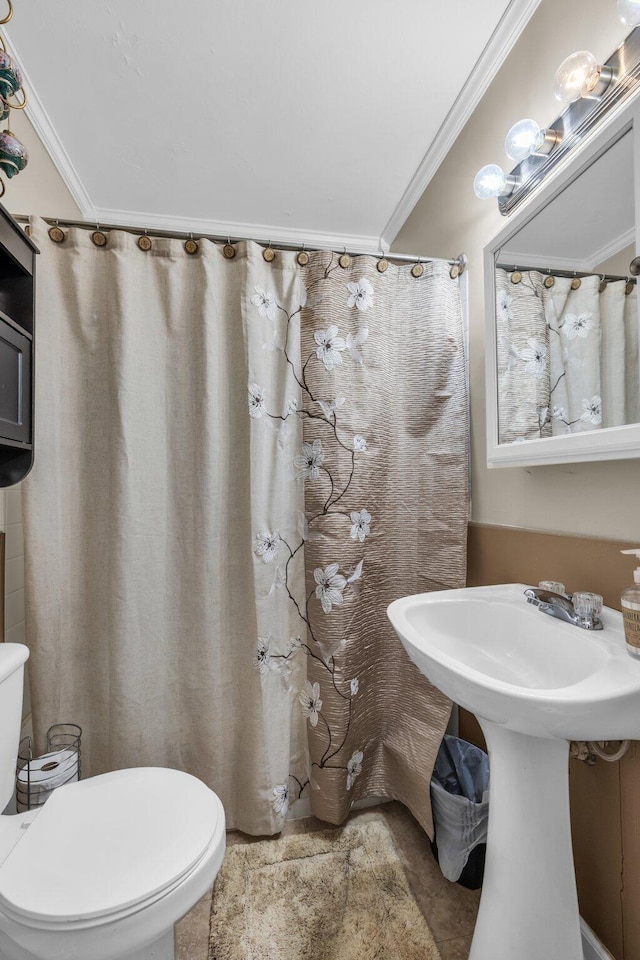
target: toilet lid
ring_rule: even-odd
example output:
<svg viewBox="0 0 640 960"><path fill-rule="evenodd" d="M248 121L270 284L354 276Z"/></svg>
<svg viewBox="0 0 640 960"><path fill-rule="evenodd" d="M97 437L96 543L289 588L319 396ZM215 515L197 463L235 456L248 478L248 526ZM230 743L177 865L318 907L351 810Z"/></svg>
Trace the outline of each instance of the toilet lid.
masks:
<svg viewBox="0 0 640 960"><path fill-rule="evenodd" d="M83 920L115 913L142 903L172 885L192 869L213 841L215 833L224 833L224 815L218 797L199 780L183 772L161 768L135 768L102 775L56 789L0 867L0 910L48 922Z"/></svg>

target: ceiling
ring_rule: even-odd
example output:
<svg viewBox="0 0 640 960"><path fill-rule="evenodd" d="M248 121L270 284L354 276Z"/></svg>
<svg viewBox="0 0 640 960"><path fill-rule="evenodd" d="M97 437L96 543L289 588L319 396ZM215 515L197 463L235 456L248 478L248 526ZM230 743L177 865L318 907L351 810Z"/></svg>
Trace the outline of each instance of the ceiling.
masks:
<svg viewBox="0 0 640 960"><path fill-rule="evenodd" d="M5 30L9 47L23 69L30 100L28 115L87 220L297 242L377 251L391 242L540 0L439 0L404 0L396 5L380 0L323 0L311 4L293 0L190 0L180 3L164 0L17 0L14 18Z"/></svg>
<svg viewBox="0 0 640 960"><path fill-rule="evenodd" d="M573 269L579 271L591 271L620 251L626 249L635 239L634 165L633 160L633 132L629 131L610 147L520 229L499 253L502 264L554 269Z"/></svg>

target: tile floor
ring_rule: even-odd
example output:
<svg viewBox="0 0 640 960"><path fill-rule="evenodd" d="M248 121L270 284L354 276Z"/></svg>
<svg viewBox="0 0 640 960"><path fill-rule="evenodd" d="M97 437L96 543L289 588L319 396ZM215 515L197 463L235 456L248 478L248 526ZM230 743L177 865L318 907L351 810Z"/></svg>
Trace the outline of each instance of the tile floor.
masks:
<svg viewBox="0 0 640 960"><path fill-rule="evenodd" d="M480 891L470 891L445 879L432 855L427 837L410 813L400 803L392 802L352 813L351 818L366 818L376 814L383 814L394 839L399 855L415 897L431 929L443 960L468 960L472 934L476 916ZM176 960L207 960L210 904L210 892L194 908L178 925L176 931ZM287 821L283 835L327 829L327 825L313 818ZM231 832L227 838L228 845L255 842L258 838L252 838L238 832Z"/></svg>

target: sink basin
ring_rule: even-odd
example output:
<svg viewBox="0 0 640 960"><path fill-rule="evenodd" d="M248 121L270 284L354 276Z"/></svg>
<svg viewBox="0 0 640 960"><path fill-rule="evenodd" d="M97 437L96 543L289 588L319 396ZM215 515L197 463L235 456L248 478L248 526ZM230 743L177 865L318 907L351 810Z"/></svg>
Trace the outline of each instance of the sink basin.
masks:
<svg viewBox="0 0 640 960"><path fill-rule="evenodd" d="M490 759L490 794L487 851L483 889L469 960L583 960L570 828L568 773L568 740L640 739L640 663L627 654L621 615L605 607L602 614L603 631L591 632L548 616L526 600L522 583L427 593L395 600L388 608L388 616L409 655L421 672L452 700L476 714L485 735Z"/></svg>
<svg viewBox="0 0 640 960"><path fill-rule="evenodd" d="M430 680L457 703L485 719L534 736L581 740L640 739L640 664L627 655L621 613L603 608L603 631L591 632L545 615L524 597L525 584L511 584L436 592L394 600L387 613L412 660Z"/></svg>

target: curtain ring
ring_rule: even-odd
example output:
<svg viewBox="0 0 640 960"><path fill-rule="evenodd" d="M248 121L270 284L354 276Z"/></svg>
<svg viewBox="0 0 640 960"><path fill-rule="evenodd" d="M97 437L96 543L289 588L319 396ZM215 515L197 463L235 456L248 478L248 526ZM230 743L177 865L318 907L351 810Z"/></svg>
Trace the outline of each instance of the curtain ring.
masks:
<svg viewBox="0 0 640 960"><path fill-rule="evenodd" d="M580 288L581 284L581 279L577 277L575 270L574 272L574 276L572 280L570 285L572 290L576 290Z"/></svg>
<svg viewBox="0 0 640 960"><path fill-rule="evenodd" d="M309 255L305 249L305 245L303 242L302 249L298 254L296 260L300 266L306 266L309 262Z"/></svg>
<svg viewBox="0 0 640 960"><path fill-rule="evenodd" d="M49 228L48 234L51 240L56 243L60 243L64 241L66 235L62 229L61 230L58 224L60 222L56 219L53 226Z"/></svg>
<svg viewBox="0 0 640 960"><path fill-rule="evenodd" d="M223 256L227 259L233 259L236 254L236 250L234 246L230 241L230 236L228 236L226 244L223 247Z"/></svg>
<svg viewBox="0 0 640 960"><path fill-rule="evenodd" d="M625 287L625 295L629 295L633 291L635 284L631 277L627 277L627 281Z"/></svg>
<svg viewBox="0 0 640 960"><path fill-rule="evenodd" d="M7 24L11 19L13 15L13 5L12 0L7 0L8 8L8 12L4 19L0 19L0 25Z"/></svg>
<svg viewBox="0 0 640 960"><path fill-rule="evenodd" d="M606 288L607 288L608 284L608 282L605 275L603 274L600 279L599 288L599 293L603 293Z"/></svg>
<svg viewBox="0 0 640 960"><path fill-rule="evenodd" d="M262 251L263 258L266 262L270 263L274 260L276 255L275 251L271 248L271 240L270 240L267 247Z"/></svg>
<svg viewBox="0 0 640 960"><path fill-rule="evenodd" d="M149 239L146 228L144 234L138 237L137 244L139 248L144 252L148 252L152 247L152 242L150 237Z"/></svg>
<svg viewBox="0 0 640 960"><path fill-rule="evenodd" d="M517 265L515 265L510 279L512 284L519 284L522 279L522 273L518 269Z"/></svg>
<svg viewBox="0 0 640 960"><path fill-rule="evenodd" d="M424 272L424 267L419 258L418 259L411 269L411 273L414 278L418 278L422 276Z"/></svg>
<svg viewBox="0 0 640 960"><path fill-rule="evenodd" d="M351 265L351 259L350 255L346 251L346 247L347 246L343 247L343 252L340 256L338 262L341 268L346 269Z"/></svg>
<svg viewBox="0 0 640 960"><path fill-rule="evenodd" d="M184 248L187 254L192 255L196 254L199 248L199 244L193 237L193 233L189 232L189 237L184 243Z"/></svg>
<svg viewBox="0 0 640 960"><path fill-rule="evenodd" d="M94 244L99 247L104 247L107 243L107 237L104 232L101 231L99 227L99 223L96 223L96 230L91 234L91 238Z"/></svg>
<svg viewBox="0 0 640 960"><path fill-rule="evenodd" d="M555 283L555 278L551 274L550 268L548 268L546 277L544 283L545 288L549 289L553 287Z"/></svg>
<svg viewBox="0 0 640 960"><path fill-rule="evenodd" d="M385 256L382 250L380 254L380 258L376 265L378 272L383 273L388 269L389 263Z"/></svg>

